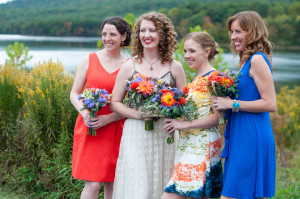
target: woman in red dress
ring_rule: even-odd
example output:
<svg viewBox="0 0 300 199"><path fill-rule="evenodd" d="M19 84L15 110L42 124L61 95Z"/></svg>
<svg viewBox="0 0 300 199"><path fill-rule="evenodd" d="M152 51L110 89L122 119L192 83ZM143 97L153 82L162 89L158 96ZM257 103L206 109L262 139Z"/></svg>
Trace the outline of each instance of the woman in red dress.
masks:
<svg viewBox="0 0 300 199"><path fill-rule="evenodd" d="M95 88L106 89L108 93L112 93L116 77L120 67L127 59L120 51L122 46L129 46L131 38L131 26L123 19L119 17L111 17L104 20L101 27L102 31L102 40L105 47L104 49L88 55L83 59L78 67L73 87L71 91L70 98L73 105L79 113L75 126L73 147L72 168L72 176L77 179L85 180L85 186L81 194L81 199L89 199L98 198L99 191L102 183L104 184L105 199L110 199L112 195L116 164L119 152L119 147L122 133L123 123L122 117L115 113L110 111L109 106L103 107L97 114L97 118L90 118L90 112L87 110L80 110L83 106L83 102L78 99L78 95L81 94L84 88ZM96 130L96 136L88 135L88 131L89 127Z"/></svg>

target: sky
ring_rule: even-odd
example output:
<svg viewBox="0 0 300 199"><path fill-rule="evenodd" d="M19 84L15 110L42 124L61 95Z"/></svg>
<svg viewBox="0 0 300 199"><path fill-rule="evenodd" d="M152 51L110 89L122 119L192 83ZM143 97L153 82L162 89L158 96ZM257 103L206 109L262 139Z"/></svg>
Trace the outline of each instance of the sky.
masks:
<svg viewBox="0 0 300 199"><path fill-rule="evenodd" d="M8 2L13 0L0 0L0 4L1 4Z"/></svg>

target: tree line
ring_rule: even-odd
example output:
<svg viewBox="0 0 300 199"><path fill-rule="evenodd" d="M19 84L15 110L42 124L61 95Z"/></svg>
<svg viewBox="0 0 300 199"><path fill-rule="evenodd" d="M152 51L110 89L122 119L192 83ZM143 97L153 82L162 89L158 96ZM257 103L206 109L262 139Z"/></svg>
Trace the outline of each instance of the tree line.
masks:
<svg viewBox="0 0 300 199"><path fill-rule="evenodd" d="M253 10L258 12L263 18L270 32L270 40L279 46L300 46L300 39L297 35L300 30L300 0L262 0L258 1L234 0L223 0L219 1L215 0L206 1L202 0L194 1L196 0L151 0L153 1L142 0L138 1L134 0L123 1L113 0L90 1L86 0L48 0L40 1L26 0L16 0L6 4L0 5L0 18L1 22L0 29L0 34L14 34L37 35L62 36L100 36L99 26L105 17L115 15L124 16L128 13L132 13L136 16L149 11L154 10L164 13L171 18L178 33L179 39L189 32L189 27L195 27L197 24L206 29L220 44L229 42L226 27L226 21L231 15L244 10Z"/></svg>

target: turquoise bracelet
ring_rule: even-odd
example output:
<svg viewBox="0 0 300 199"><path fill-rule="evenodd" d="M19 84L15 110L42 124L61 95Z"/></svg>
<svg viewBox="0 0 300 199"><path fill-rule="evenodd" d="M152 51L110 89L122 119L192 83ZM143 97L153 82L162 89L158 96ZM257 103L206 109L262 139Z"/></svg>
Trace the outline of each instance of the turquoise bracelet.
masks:
<svg viewBox="0 0 300 199"><path fill-rule="evenodd" d="M240 107L240 104L238 100L234 99L232 111L234 112L238 112Z"/></svg>

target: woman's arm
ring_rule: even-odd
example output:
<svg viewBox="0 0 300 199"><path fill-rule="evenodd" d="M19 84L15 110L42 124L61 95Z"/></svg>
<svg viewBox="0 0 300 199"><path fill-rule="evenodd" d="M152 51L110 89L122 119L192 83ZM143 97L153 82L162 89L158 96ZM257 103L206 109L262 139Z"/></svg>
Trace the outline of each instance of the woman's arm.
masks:
<svg viewBox="0 0 300 199"><path fill-rule="evenodd" d="M75 78L72 89L70 93L70 98L71 102L76 110L80 113L83 118L84 123L88 126L89 126L90 116L90 114L88 110L82 110L84 111L79 110L83 107L83 102L80 100L78 100L78 95L82 93L84 87L86 82L86 76L89 63L89 55L85 56L79 65L76 73Z"/></svg>
<svg viewBox="0 0 300 199"><path fill-rule="evenodd" d="M176 83L176 87L181 90L186 86L186 80L185 73L183 67L181 63L175 60L173 60L171 68L172 74L174 75Z"/></svg>
<svg viewBox="0 0 300 199"><path fill-rule="evenodd" d="M239 109L244 111L251 112L275 112L277 109L276 98L276 94L273 80L271 72L269 67L262 55L254 55L251 62L250 74L253 78L257 87L261 97L261 99L252 101L240 101L240 107ZM233 104L233 100L228 97L224 98L225 97L217 97L213 102L214 107L218 110L222 110L231 109Z"/></svg>
<svg viewBox="0 0 300 199"><path fill-rule="evenodd" d="M130 78L133 73L132 60L126 62L122 65L120 70L117 76L114 88L112 94L112 96L110 106L111 110L117 113L126 118L139 119L141 119L141 112L137 110L127 107L123 104L123 100L126 92L126 89L128 82L127 82Z"/></svg>

